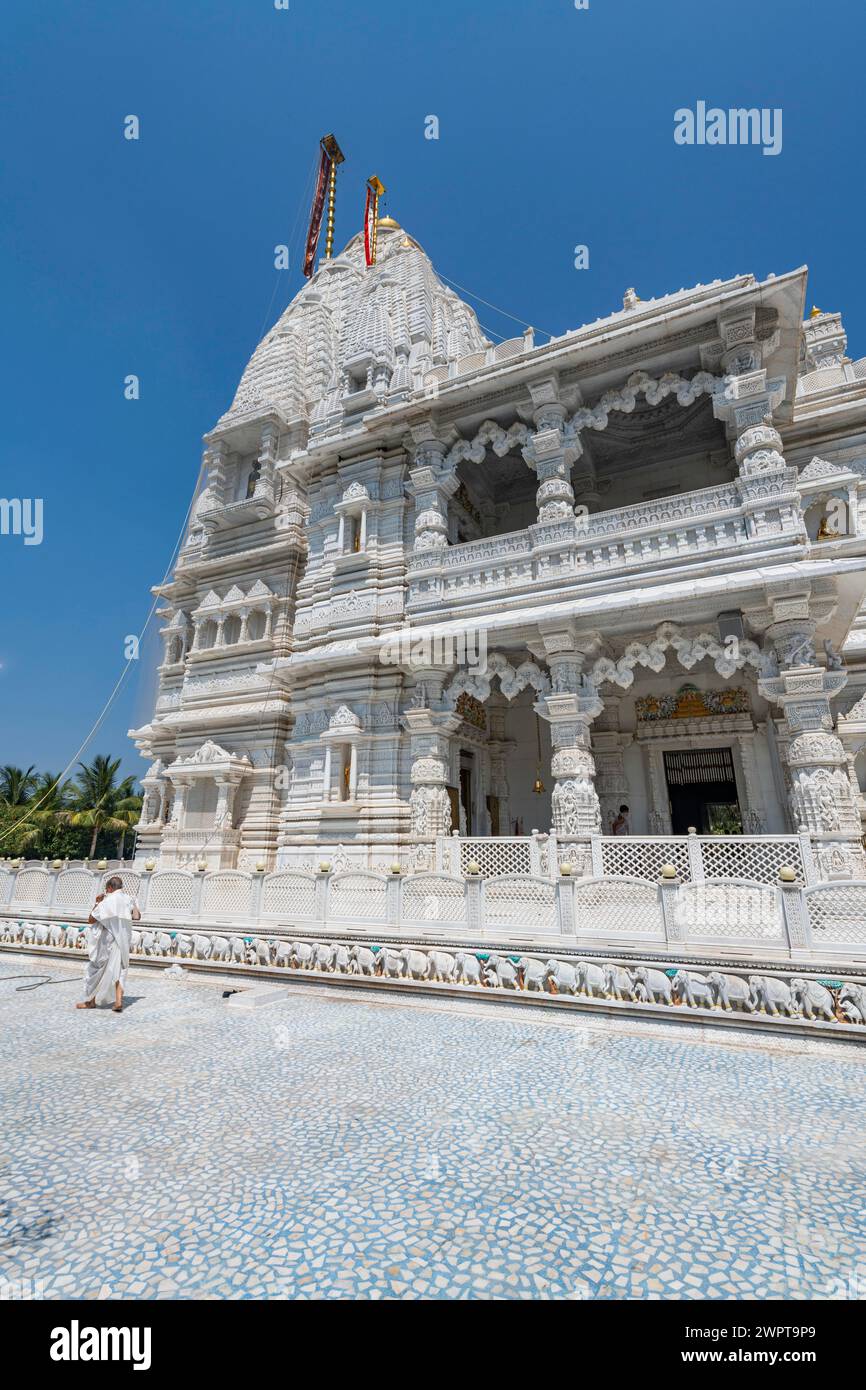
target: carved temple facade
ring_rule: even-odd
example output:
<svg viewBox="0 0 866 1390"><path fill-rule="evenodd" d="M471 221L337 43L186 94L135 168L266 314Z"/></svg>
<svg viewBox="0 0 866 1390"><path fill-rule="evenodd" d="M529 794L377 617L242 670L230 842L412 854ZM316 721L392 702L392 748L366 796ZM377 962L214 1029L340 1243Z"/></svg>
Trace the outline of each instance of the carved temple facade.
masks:
<svg viewBox="0 0 866 1390"><path fill-rule="evenodd" d="M230 409L205 438L204 475L173 576L157 590L164 651L153 718L131 734L149 762L137 857L170 867L249 868L340 862L367 868L428 866L437 835L512 836L553 829L561 840L608 832L622 804L633 835L716 833L756 835L809 830L819 854L866 878L861 846L866 688L866 360L850 361L839 314L805 313L806 269L758 281L746 275L643 302L629 291L620 312L537 346L532 332L495 346L484 337L472 310L439 280L425 252L395 222L382 221L377 264L367 269L360 235L320 268L255 350Z"/></svg>

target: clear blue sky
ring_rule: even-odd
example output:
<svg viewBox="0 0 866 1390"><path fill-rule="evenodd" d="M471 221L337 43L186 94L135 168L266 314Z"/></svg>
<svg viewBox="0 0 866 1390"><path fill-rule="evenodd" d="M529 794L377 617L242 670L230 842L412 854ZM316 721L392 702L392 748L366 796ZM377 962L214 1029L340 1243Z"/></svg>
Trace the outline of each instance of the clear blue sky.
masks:
<svg viewBox="0 0 866 1390"><path fill-rule="evenodd" d="M44 498L44 541L37 547L0 535L0 760L59 770L72 756L123 668L123 637L139 630L173 547L200 464L200 438L225 408L258 338L300 286L299 253L307 207L299 208L321 134L333 129L346 151L336 223L339 247L361 226L364 179L376 171L388 186L388 208L422 244L444 274L542 329L557 333L612 311L631 284L645 297L739 272L778 273L808 262L811 298L824 309L843 309L852 356L866 354L866 293L863 271L863 0L733 0L721 7L680 0L592 0L586 12L569 0L291 1L287 12L264 0L95 0L77 6L6 0L2 55L4 426L2 496ZM673 112L702 99L711 105L783 108L783 150L775 159L755 148L675 146ZM124 732L149 714L148 647L88 752L123 753L127 771L144 770ZM520 328L480 306L481 322L505 337ZM290 241L294 269L275 272L272 248ZM124 401L122 380L130 372L141 377L141 400ZM141 118L140 141L122 138L127 114ZM575 271L573 247L590 247L590 270ZM439 141L424 139L424 120L433 113L440 121Z"/></svg>

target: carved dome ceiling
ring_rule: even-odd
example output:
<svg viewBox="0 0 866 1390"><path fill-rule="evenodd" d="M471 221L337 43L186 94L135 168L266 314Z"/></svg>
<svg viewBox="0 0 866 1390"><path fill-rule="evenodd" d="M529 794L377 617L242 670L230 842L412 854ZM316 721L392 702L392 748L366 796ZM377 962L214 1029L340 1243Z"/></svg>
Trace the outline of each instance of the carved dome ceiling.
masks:
<svg viewBox="0 0 866 1390"><path fill-rule="evenodd" d="M421 385L424 372L488 347L473 310L438 278L427 255L404 230L389 220L379 230L377 265L365 267L363 234L355 235L341 254L320 264L315 276L300 291L256 349L245 370L231 407L220 423L231 423L240 416L276 409L287 419L324 419L340 409L341 401L354 393L371 390L382 405L403 399L414 386Z"/></svg>

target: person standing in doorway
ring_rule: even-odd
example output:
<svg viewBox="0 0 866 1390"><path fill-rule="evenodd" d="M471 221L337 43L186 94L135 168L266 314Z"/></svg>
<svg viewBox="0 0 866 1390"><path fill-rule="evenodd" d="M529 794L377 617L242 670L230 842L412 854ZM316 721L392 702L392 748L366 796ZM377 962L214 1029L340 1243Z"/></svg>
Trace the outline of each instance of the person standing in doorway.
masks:
<svg viewBox="0 0 866 1390"><path fill-rule="evenodd" d="M629 812L629 807L624 804L620 806L618 814L611 824L611 833L614 835L630 835Z"/></svg>
<svg viewBox="0 0 866 1390"><path fill-rule="evenodd" d="M141 913L134 899L124 891L122 879L114 875L106 882L104 894L97 895L88 923L93 929L84 984L84 1000L75 1006L79 1009L87 1009L113 1002L112 1008L115 1013L122 1012L123 994L129 962L131 939L131 922L140 920Z"/></svg>

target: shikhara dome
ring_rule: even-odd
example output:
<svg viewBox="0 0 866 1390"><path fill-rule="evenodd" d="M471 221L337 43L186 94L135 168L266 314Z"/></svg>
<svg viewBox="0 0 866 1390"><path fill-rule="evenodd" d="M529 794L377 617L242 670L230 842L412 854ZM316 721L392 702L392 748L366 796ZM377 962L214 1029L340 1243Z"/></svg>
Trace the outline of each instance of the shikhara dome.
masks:
<svg viewBox="0 0 866 1390"><path fill-rule="evenodd" d="M369 269L365 263L363 233L353 237L340 255L321 263L316 275L297 295L258 346L246 367L232 405L220 423L230 423L240 416L275 409L287 420L306 417L312 422L326 419L347 395L371 393L380 404L395 403L423 381L424 372L489 347L472 309L439 279L426 253L390 218L379 229L377 264Z"/></svg>

